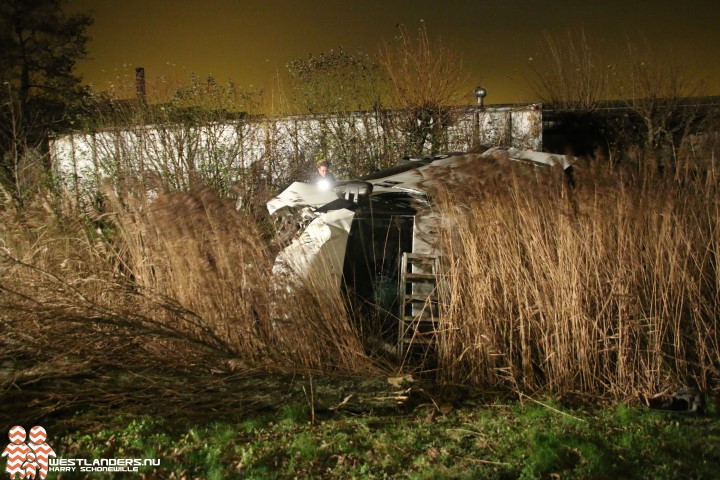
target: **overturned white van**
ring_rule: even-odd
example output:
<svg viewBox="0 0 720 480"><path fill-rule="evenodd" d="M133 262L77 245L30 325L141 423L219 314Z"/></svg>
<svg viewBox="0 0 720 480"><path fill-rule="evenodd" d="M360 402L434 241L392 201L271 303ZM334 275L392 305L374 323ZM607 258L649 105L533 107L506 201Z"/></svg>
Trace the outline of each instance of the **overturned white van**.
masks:
<svg viewBox="0 0 720 480"><path fill-rule="evenodd" d="M570 173L572 160L564 156L512 148L494 147L482 153L452 154L433 158L400 160L396 167L354 180L336 182L332 189L324 190L318 185L295 182L268 203L268 209L289 243L276 257L273 273L286 281L311 280L322 289L343 289L362 315L376 323L377 330L385 342L391 343L398 355L405 356L415 346L432 344L441 309L438 305L442 254L439 238L442 218L432 203L432 193L445 184L457 184L472 170L464 167L501 156L507 160L540 167L557 166Z"/></svg>

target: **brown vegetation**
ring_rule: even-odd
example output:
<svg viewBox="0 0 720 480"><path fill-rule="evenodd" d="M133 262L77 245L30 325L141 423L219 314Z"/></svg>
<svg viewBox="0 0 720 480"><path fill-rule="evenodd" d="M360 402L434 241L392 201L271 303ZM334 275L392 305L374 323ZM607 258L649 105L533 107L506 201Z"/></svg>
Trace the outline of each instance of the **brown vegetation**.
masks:
<svg viewBox="0 0 720 480"><path fill-rule="evenodd" d="M264 164L247 166L236 152L219 152L212 141L201 142L198 125L214 125L215 114L236 92L200 82L160 110L133 105L119 124L139 132L135 145L97 144L101 157L116 167L106 185L101 178L88 178L88 196L72 196L29 179L31 187L11 195L0 189L0 387L20 390L32 384L71 375L84 379L103 371L191 371L198 377L215 373L264 371L305 374L374 374L395 368L365 354L362 336L342 295L313 284L287 286L276 282L271 274L275 247L266 239L272 228L261 213L273 172L294 163L303 168L307 152L277 153L270 138ZM687 129L665 170L659 169L649 141L622 151L622 163L599 158L575 166L576 186L571 189L560 171L529 171L500 160L480 166L473 183L450 186L438 195L438 207L448 221L443 233L448 268L437 374L439 381L524 393L574 393L621 398L640 393L652 394L680 386L717 390L720 371L720 257L717 129L694 136ZM419 46L402 37L402 49L386 52L398 104L420 130L406 129L401 137L421 154L429 141L432 153L441 146L455 80L454 60L434 54L422 30ZM353 162L369 147L359 169L382 167L396 151L387 133L369 138L326 122L317 143L338 144ZM583 95L561 90L559 94L590 110L606 85L584 77L568 80L567 87ZM186 109L189 95L218 99L208 117ZM589 70L593 63L584 44L571 54ZM161 127L156 138L142 133L150 114ZM158 178L145 178L141 166L152 157ZM242 189L242 210L230 198L233 188ZM74 392L65 390L57 405L72 404ZM167 142L159 155L148 155L157 143ZM409 89L417 75L423 81L411 96ZM95 119L101 126L114 125L115 118ZM646 126L653 139L657 122ZM164 168L182 162L184 169Z"/></svg>
<svg viewBox="0 0 720 480"><path fill-rule="evenodd" d="M3 351L2 389L22 390L34 385L47 388L60 378L77 377L91 390L58 389L40 403L50 411L92 399L105 399L110 389L122 400L112 376L127 371L140 378L182 372L202 379L193 381L214 383L213 373L255 373L259 371L310 373L356 373L375 370L348 323L339 294L320 292L306 284L291 292L271 287L270 272L272 260L253 220L234 209L232 203L205 189L189 193L161 193L153 198L129 187L120 195L108 193L110 208L101 215L81 211L66 196L39 196L35 203L22 209L7 195L3 196L0 227L0 347ZM98 375L111 375L110 384L97 388Z"/></svg>
<svg viewBox="0 0 720 480"><path fill-rule="evenodd" d="M720 245L717 164L689 175L658 175L655 170L611 169L596 162L576 166L576 188L569 189L560 171L528 171L500 161L480 167L474 185L450 186L439 207L447 219L447 309L441 331L438 377L441 381L527 393L540 391L625 397L684 385L707 390L716 388L720 364L720 278L718 271ZM147 196L129 187L121 195L108 193L110 208L101 216L83 217L75 205L62 196L38 196L35 203L20 209L6 194L2 209L0 289L1 348L15 366L28 366L3 379L5 388L51 376L81 374L102 367L227 371L313 372L355 374L380 371L363 351L362 341L340 294L309 285L288 287L271 282L272 254L253 220L207 189Z"/></svg>
<svg viewBox="0 0 720 480"><path fill-rule="evenodd" d="M620 397L684 386L702 389L717 388L720 369L720 331L716 322L720 312L718 171L716 162L694 177L681 180L593 163L576 168L577 188L568 191L563 181L548 175L526 177L512 173L500 181L488 182L488 175L478 175L476 183L465 190L467 208L457 215L452 198L445 200L443 210L452 218L454 227L447 229L449 306L448 322L443 332L441 375L456 382L498 386L518 391L579 392Z"/></svg>

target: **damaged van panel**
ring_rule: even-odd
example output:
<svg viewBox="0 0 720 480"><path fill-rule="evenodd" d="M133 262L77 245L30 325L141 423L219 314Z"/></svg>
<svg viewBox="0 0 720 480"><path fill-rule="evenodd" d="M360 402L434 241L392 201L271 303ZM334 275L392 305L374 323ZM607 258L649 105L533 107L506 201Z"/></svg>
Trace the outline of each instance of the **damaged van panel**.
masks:
<svg viewBox="0 0 720 480"><path fill-rule="evenodd" d="M388 328L404 317L417 315L417 309L406 298L431 298L430 290L438 284L425 287L419 281L413 284L408 279L410 275L431 274L421 264L409 265L408 258L438 258L442 254L439 244L442 218L432 204L433 193L445 185L462 183L473 171L472 164L499 158L538 167L557 166L567 171L572 161L564 156L510 148L494 147L480 154L456 154L426 159L401 160L397 166L356 180L337 182L331 190L321 190L317 185L295 182L268 203L268 209L278 225L278 232L287 245L276 257L273 273L286 281L307 280L328 289L345 289L363 313L375 317ZM404 273L400 270L407 264L408 270Z"/></svg>
<svg viewBox="0 0 720 480"><path fill-rule="evenodd" d="M274 275L283 273L285 277L299 275L304 278L313 278L321 289L338 287L341 281L348 237L355 212L345 209L338 209L319 216L313 219L297 238L293 240L291 244L280 252L276 258L273 270Z"/></svg>

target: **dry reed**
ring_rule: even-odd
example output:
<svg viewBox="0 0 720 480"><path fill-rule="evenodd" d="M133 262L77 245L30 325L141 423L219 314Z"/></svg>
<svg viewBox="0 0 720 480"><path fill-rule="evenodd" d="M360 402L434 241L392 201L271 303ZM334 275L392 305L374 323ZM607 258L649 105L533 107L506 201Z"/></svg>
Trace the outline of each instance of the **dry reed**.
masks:
<svg viewBox="0 0 720 480"><path fill-rule="evenodd" d="M577 187L570 189L559 169L532 170L500 158L478 165L471 182L435 193L448 226L443 233L447 266L447 307L441 330L438 373L442 380L477 386L500 387L519 392L575 392L622 397L682 386L716 389L720 363L720 275L718 265L720 247L718 187L714 163L689 175L658 174L655 170L611 169L597 162L576 170ZM330 291L312 278L301 284L277 286L271 275L272 256L255 221L206 188L187 193L151 192L126 185L122 192L106 191L108 210L102 214L83 212L65 195L44 195L20 208L5 194L1 208L0 347L14 366L24 367L2 381L6 386L56 375L84 374L103 365L125 368L228 370L258 368L279 372L320 373L378 373L375 362L363 352L361 334L354 328L348 306L339 291Z"/></svg>
<svg viewBox="0 0 720 480"><path fill-rule="evenodd" d="M443 211L452 221L444 239L449 258L448 282L449 302L441 350L441 376L465 384L502 386L521 392L547 391L557 393L578 392L621 397L683 386L703 389L716 388L720 366L720 332L716 323L720 313L718 184L711 170L680 183L669 174L604 169L597 164L576 171L578 186L571 192L556 173L506 169L506 174L491 181L481 171L473 185L465 185L462 194L467 205L460 213L452 196L441 202Z"/></svg>
<svg viewBox="0 0 720 480"><path fill-rule="evenodd" d="M78 373L105 365L122 368L201 369L212 372L259 368L279 372L367 373L374 370L349 322L340 295L321 291L311 281L285 296L271 289L272 260L253 220L206 188L191 193L151 192L128 188L120 195L108 191L109 211L91 221L81 221L81 212L64 197L47 197L20 212L7 197L3 212L0 312L4 350L16 368L26 359L30 368L7 379L8 384L32 377L39 362L48 365L59 358L72 359ZM67 361L59 362L53 375L67 375Z"/></svg>

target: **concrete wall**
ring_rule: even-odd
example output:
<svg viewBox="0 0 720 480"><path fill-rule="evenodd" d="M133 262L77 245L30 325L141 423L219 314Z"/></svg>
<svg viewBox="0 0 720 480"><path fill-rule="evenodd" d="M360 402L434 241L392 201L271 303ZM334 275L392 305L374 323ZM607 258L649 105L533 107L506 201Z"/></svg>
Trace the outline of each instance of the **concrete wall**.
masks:
<svg viewBox="0 0 720 480"><path fill-rule="evenodd" d="M121 177L137 177L149 173L157 174L169 182L171 187L181 189L190 187L194 179L199 178L216 186L233 183L244 178L250 182L259 175L276 184L303 179L308 167L320 155L332 159L337 174L344 178L388 166L382 162L393 162L404 155L407 140L392 113L356 112L338 116L297 116L269 119L253 119L223 124L218 123L199 126L177 125L152 125L59 136L50 141L51 159L56 172L66 187L78 193L95 189L103 180ZM431 145L432 138L426 138L423 150L425 154L435 151L460 152L469 150L476 142L488 146L502 145L537 150L542 148L542 110L536 105L506 107L489 107L482 111L471 108L459 109L453 112L451 125L444 127L442 145Z"/></svg>

